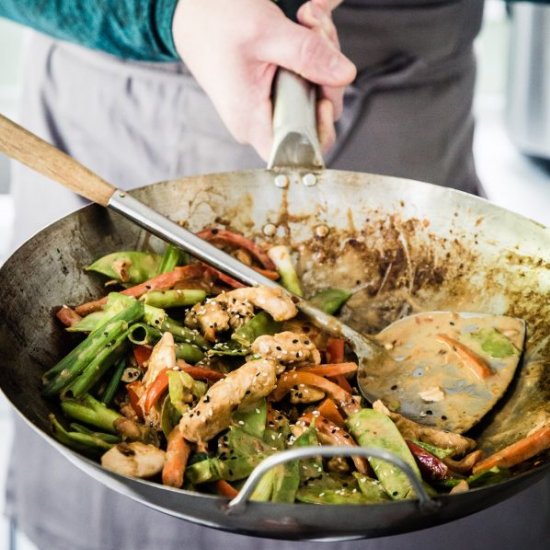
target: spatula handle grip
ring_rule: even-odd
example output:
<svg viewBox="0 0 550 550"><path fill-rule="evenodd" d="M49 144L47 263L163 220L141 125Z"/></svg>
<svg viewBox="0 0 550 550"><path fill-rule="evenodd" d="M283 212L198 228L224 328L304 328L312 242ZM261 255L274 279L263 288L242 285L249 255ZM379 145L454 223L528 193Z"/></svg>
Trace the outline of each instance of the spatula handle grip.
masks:
<svg viewBox="0 0 550 550"><path fill-rule="evenodd" d="M64 186L74 192L96 203L106 207L116 188L75 160L32 133L0 114L0 152Z"/></svg>

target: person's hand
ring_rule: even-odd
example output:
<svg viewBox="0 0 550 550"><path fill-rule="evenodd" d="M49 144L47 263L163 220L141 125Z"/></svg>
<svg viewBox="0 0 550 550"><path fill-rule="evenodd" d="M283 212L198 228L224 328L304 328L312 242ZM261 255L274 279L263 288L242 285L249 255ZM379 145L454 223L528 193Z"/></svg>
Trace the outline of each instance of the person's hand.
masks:
<svg viewBox="0 0 550 550"><path fill-rule="evenodd" d="M340 52L336 30L331 20L331 9L340 2L336 0L311 0L302 6L298 13L299 24L290 21L271 0L192 0L179 0L173 20L173 36L177 51L197 80L211 99L225 124L238 142L251 144L265 160L268 156L272 140L272 109L271 98L272 80L279 65L297 73L322 87L317 111L319 135L325 151L334 141L334 120L341 115L343 88L355 78L356 67Z"/></svg>

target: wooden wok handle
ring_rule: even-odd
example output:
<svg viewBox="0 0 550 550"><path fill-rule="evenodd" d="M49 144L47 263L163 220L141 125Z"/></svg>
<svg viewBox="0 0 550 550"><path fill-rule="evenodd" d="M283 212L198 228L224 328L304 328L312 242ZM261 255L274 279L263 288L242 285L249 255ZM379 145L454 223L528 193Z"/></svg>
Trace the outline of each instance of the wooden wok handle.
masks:
<svg viewBox="0 0 550 550"><path fill-rule="evenodd" d="M32 133L0 114L0 152L66 187L79 195L103 206L107 206L116 188L69 156Z"/></svg>

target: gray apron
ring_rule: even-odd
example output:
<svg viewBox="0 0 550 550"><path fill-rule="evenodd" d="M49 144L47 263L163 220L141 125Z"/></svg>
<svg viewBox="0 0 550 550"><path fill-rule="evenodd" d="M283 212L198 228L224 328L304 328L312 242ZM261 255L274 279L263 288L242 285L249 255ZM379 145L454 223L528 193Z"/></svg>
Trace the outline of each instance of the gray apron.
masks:
<svg viewBox="0 0 550 550"><path fill-rule="evenodd" d="M472 126L471 108L475 69L471 42L479 30L482 6L479 0L466 0L446 5L383 9L340 8L335 14L344 50L359 67L359 77L346 96L346 111L339 125L339 142L329 158L332 167L408 177L475 192L480 190L472 159ZM21 110L21 122L123 189L190 174L260 167L264 166L252 149L235 143L201 89L182 65L130 63L35 35L29 52ZM319 543L295 543L252 538L220 532L171 518L112 492L76 468L17 420L7 491L6 513L41 550L205 550L221 546L226 550L311 550ZM366 541L324 544L324 549L367 550L427 548L510 549L542 550L550 538L549 523L550 498L547 481L486 511L444 526L409 534ZM15 167L13 192L16 205L15 245L21 242L53 220L83 204L80 199L23 168Z"/></svg>

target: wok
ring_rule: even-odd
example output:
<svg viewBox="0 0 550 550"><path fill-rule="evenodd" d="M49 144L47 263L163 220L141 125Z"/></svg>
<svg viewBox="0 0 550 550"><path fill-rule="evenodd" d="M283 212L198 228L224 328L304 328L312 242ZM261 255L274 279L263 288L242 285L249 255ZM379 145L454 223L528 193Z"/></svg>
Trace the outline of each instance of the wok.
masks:
<svg viewBox="0 0 550 550"><path fill-rule="evenodd" d="M323 170L285 169L286 187L279 187L281 172L266 170L199 176L151 185L132 192L140 200L174 220L183 220L193 232L212 225L225 226L270 244L287 243L299 251L299 267L306 294L331 285L356 290L341 315L354 328L375 332L401 315L420 310L454 310L513 315L525 319L528 327L527 349L512 386L497 408L471 432L488 455L550 421L550 230L477 197L420 182L375 175ZM242 502L233 507L223 498L168 488L152 482L128 478L103 470L101 466L56 443L49 435L47 413L57 407L40 396L41 375L71 347L71 337L57 325L52 310L65 302L79 303L102 294L102 281L81 269L95 258L118 249L160 249L163 243L118 214L92 204L50 225L21 247L0 269L0 387L17 411L34 429L73 463L109 487L148 506L186 520L239 533L285 539L341 539L389 535L440 524L479 511L517 493L549 473L549 454L539 457L520 467L512 478L495 485L427 500L412 500L362 506L325 506Z"/></svg>

